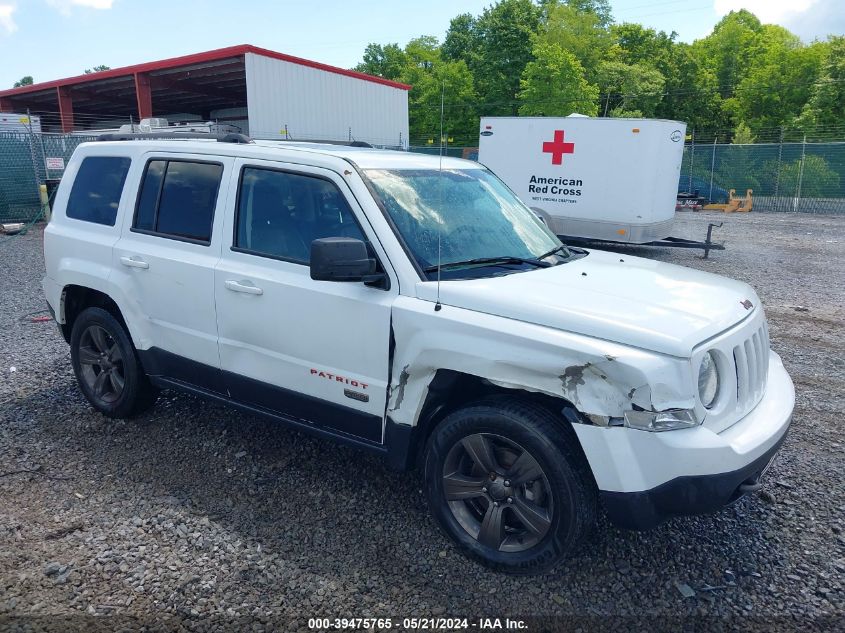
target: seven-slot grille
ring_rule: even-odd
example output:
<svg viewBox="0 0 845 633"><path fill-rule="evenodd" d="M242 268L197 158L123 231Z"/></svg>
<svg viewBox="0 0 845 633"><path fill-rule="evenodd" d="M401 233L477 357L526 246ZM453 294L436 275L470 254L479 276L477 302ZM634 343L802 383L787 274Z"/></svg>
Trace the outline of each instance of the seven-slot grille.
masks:
<svg viewBox="0 0 845 633"><path fill-rule="evenodd" d="M761 327L754 332L751 337L733 347L733 356L736 369L737 387L737 409L743 412L750 410L758 403L763 394L767 380L769 357L769 337L767 325L764 321Z"/></svg>

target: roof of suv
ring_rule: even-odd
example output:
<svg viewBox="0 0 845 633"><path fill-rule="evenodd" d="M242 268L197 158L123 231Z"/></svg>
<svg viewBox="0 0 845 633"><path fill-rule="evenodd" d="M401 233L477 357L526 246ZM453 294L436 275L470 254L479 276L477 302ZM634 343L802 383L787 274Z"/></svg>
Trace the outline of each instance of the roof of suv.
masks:
<svg viewBox="0 0 845 633"><path fill-rule="evenodd" d="M441 164L439 155L392 150L386 150L327 143L286 141L258 140L251 143L219 143L213 138L205 139L186 138L182 139L144 139L101 141L84 144L88 146L100 146L104 144L133 147L142 147L146 150L160 150L192 152L208 154L278 160L291 152L319 154L328 157L334 157L349 161L363 169L438 169ZM473 161L444 156L442 160L442 167L446 169L481 169L481 165Z"/></svg>

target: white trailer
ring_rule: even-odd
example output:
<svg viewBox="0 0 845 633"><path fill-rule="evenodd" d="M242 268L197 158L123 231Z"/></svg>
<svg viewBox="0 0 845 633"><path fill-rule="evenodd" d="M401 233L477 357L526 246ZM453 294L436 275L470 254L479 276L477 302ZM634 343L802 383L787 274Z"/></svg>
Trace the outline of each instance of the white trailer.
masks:
<svg viewBox="0 0 845 633"><path fill-rule="evenodd" d="M483 117L481 123L478 161L494 172L561 237L645 244L669 238L673 224L686 127L683 122L664 120L600 118L574 115L567 117Z"/></svg>
<svg viewBox="0 0 845 633"><path fill-rule="evenodd" d="M40 117L21 113L9 113L0 112L0 133L41 133L41 126Z"/></svg>

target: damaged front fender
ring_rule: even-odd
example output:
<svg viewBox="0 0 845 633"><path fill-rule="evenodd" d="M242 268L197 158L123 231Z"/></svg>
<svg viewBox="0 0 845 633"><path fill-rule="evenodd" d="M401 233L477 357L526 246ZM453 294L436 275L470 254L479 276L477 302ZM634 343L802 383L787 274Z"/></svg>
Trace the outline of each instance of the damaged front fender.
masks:
<svg viewBox="0 0 845 633"><path fill-rule="evenodd" d="M694 400L689 387L692 383L689 361L546 327L449 306L435 312L432 303L401 296L394 305L393 325L396 344L387 413L398 424L415 425L419 418L429 385L440 368L481 377L501 387L545 394L564 399L590 418L622 417L625 411L635 407L654 411L693 407Z"/></svg>

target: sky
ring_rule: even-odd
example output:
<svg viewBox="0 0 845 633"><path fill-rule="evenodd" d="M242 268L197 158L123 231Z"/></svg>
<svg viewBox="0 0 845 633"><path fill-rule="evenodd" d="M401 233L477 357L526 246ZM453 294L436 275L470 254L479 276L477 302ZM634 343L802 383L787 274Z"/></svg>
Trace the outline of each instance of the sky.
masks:
<svg viewBox="0 0 845 633"><path fill-rule="evenodd" d="M161 0L0 0L0 88L9 87L24 75L32 75L38 82L78 75L88 68L102 64L118 67L239 44L250 44L346 68L357 64L368 42L405 44L410 38L433 34L442 40L451 18L460 13L478 14L493 0L316 0L311 2L282 0L195 0L191 2ZM845 35L845 11L841 7L842 0L610 0L616 21L638 22L660 30L677 32L680 40L689 42L708 34L716 22L729 11L747 7L764 21L784 25L807 41L830 34Z"/></svg>

